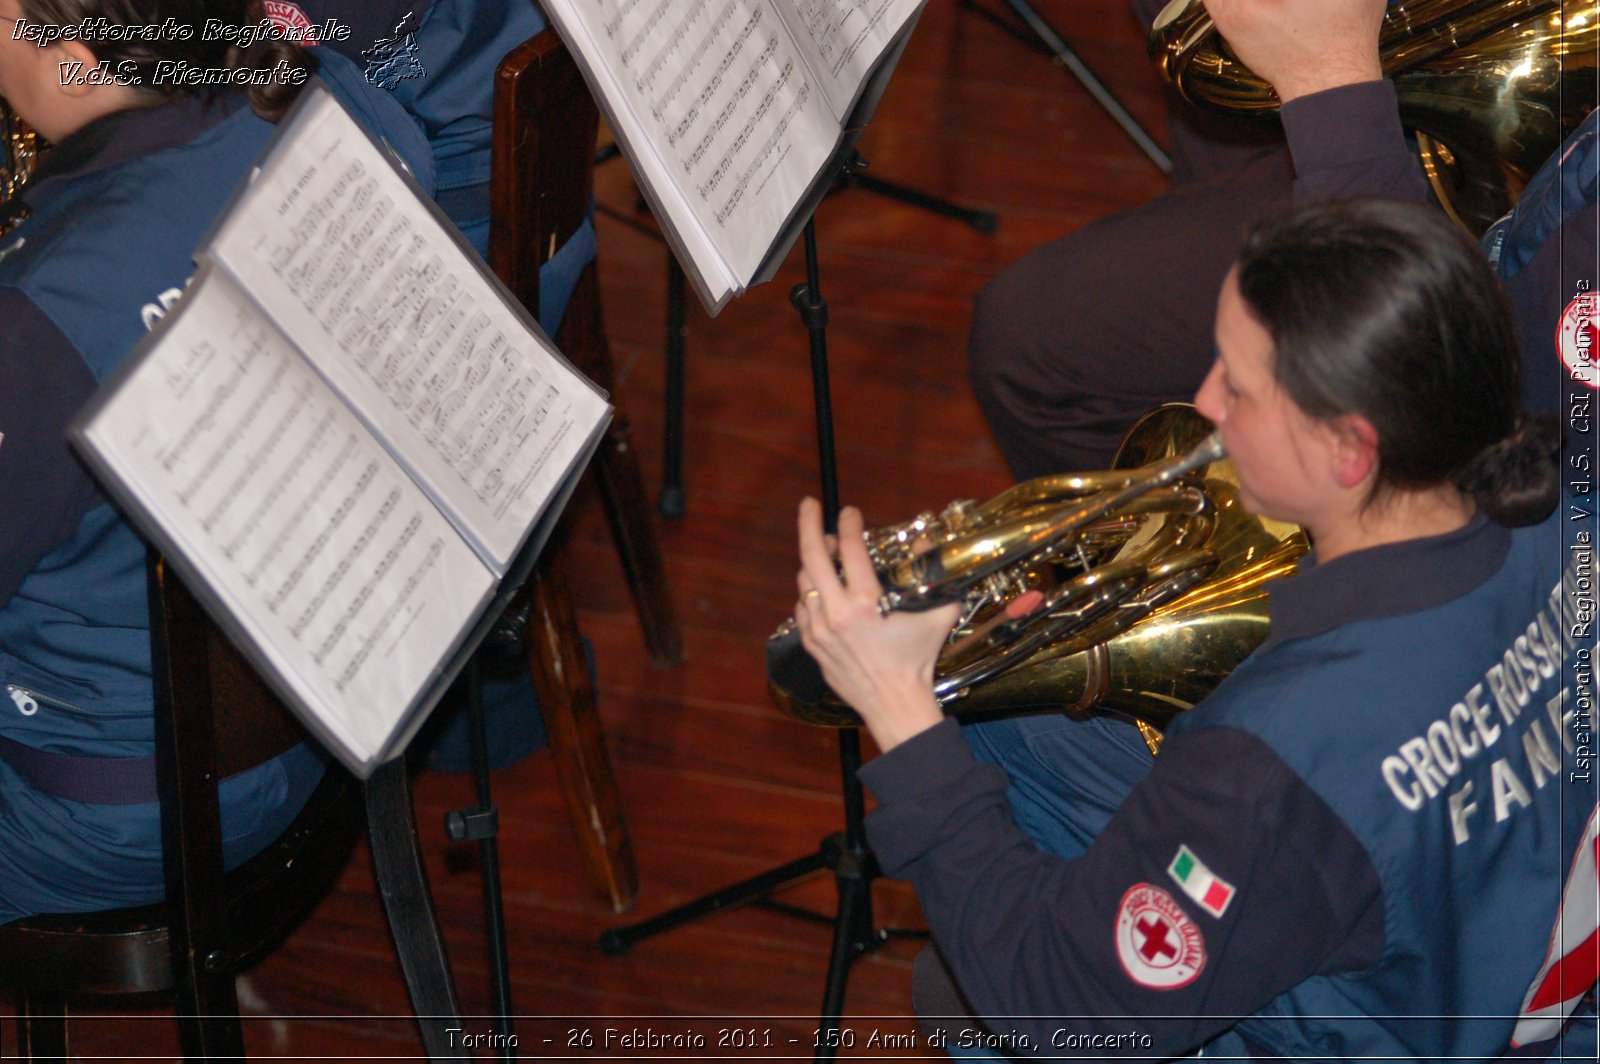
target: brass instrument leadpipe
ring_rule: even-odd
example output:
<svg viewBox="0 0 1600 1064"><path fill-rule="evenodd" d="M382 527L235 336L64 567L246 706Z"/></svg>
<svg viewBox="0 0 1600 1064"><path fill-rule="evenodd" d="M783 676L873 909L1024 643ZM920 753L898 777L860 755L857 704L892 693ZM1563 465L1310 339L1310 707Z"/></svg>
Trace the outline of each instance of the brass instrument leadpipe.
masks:
<svg viewBox="0 0 1600 1064"><path fill-rule="evenodd" d="M903 561L883 576L888 586L881 603L884 609L924 609L955 599L972 583L1050 545L1061 544L1069 547L1087 527L1156 489L1166 487L1200 467L1223 458L1225 452L1219 434L1214 433L1188 453L1142 471L1116 488L1102 492L1084 502L1064 505L1044 514L1025 514L986 529L981 536L945 543Z"/></svg>

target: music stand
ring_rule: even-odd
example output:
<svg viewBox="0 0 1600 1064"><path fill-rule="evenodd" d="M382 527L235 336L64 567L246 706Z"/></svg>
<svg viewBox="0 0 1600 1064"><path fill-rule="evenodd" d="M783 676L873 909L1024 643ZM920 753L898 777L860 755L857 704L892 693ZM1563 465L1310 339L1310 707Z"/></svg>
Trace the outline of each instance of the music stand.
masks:
<svg viewBox="0 0 1600 1064"><path fill-rule="evenodd" d="M928 937L925 931L875 928L870 883L882 874L867 842L864 828L865 792L856 774L861 764L859 731L849 727L839 731L841 785L845 815L844 831L827 835L813 853L704 896L649 919L602 933L598 944L608 956L622 953L638 942L725 909L751 903L801 919L833 924L833 939L819 1024L817 1061L833 1061L839 1041L826 1035L839 1030L846 981L853 961L893 939ZM839 501L826 339L828 308L821 292L814 217L807 221L803 233L807 280L791 289L790 298L808 332L817 428L820 488L825 528L836 533ZM834 872L839 904L833 916L770 900L767 896L821 870ZM847 180L857 157L850 151L839 168L841 180Z"/></svg>
<svg viewBox="0 0 1600 1064"><path fill-rule="evenodd" d="M1014 38L1057 61L1068 71L1146 156L1162 174L1172 173L1172 160L1109 89L1076 53L1058 31L1025 0L1003 0L1033 35L1031 39L1022 29L974 0L960 0L961 6L983 17Z"/></svg>

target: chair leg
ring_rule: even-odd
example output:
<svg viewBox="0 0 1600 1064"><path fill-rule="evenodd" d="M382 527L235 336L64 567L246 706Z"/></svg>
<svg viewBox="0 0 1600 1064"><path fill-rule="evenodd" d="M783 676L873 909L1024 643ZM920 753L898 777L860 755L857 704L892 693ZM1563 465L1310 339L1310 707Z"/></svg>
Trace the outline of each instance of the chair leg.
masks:
<svg viewBox="0 0 1600 1064"><path fill-rule="evenodd" d="M619 409L594 463L604 507L628 585L638 610L648 651L654 664L665 667L679 663L683 657L682 639L667 586L659 545L649 517L649 505L636 453L633 448L625 418Z"/></svg>
<svg viewBox="0 0 1600 1064"><path fill-rule="evenodd" d="M638 893L638 876L598 712L593 679L580 642L566 570L564 550L549 551L528 584L531 605L525 635L530 669L550 740L555 767L579 843L580 853L593 883L616 913L630 909Z"/></svg>
<svg viewBox="0 0 1600 1064"><path fill-rule="evenodd" d="M404 758L381 765L365 783L365 797L375 874L426 1052L430 1060L465 1060L471 1057L465 1049L451 1044L450 1029L462 1029L459 1005L422 862Z"/></svg>
<svg viewBox="0 0 1600 1064"><path fill-rule="evenodd" d="M23 1061L50 1060L64 1061L68 1058L67 1008L64 998L53 994L30 994L26 989L18 990L17 1005L17 1018L18 1059Z"/></svg>

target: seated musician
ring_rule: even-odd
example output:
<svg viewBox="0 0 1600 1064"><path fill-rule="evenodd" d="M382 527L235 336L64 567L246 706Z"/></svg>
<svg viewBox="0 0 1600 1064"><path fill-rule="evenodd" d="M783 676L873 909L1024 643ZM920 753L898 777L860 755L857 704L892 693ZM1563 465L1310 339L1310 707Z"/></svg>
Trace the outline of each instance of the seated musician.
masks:
<svg viewBox="0 0 1600 1064"><path fill-rule="evenodd" d="M1423 202L1428 193L1418 160L1402 132L1395 89L1381 74L1377 45L1385 0L1207 0L1206 7L1236 56L1278 90L1287 149L1242 150L1211 146L1199 166L1181 166L1200 140L1182 121L1172 131L1179 167L1172 189L1147 204L1105 218L1036 250L1004 270L978 295L969 340L970 375L979 404L1014 476L1024 479L1070 469L1104 468L1131 422L1153 405L1191 395L1210 365L1212 300L1251 219L1281 206L1357 196L1381 196ZM1498 269L1508 285L1526 362L1527 401L1534 410L1557 409L1566 396L1561 323L1577 312L1578 279L1596 284L1597 212L1594 117L1551 161L1562 173L1517 213L1549 218L1549 224L1516 227ZM1136 0L1148 19L1161 5Z"/></svg>
<svg viewBox="0 0 1600 1064"><path fill-rule="evenodd" d="M247 28L263 18L256 0L0 0L0 94L54 146L22 194L29 215L0 242L0 493L8 510L0 529L0 832L0 924L33 913L97 909L150 902L162 893L162 861L153 767L153 718L144 543L97 489L67 447L66 424L185 286L203 235L269 139L315 63L302 49L276 40L235 48L224 36L199 33L207 20ZM220 784L225 861L234 865L274 839L294 816L321 776L322 757L302 745ZM351 65L335 56L324 67L347 103L406 155L421 181L432 183L426 144L394 101L366 86ZM230 88L174 75L177 70L258 72L259 83ZM70 40L42 31L110 25L110 33ZM125 28L150 28L148 36L118 33ZM188 36L153 28L192 27Z"/></svg>
<svg viewBox="0 0 1600 1064"><path fill-rule="evenodd" d="M1270 590L1271 636L1210 698L1177 719L1152 762L1129 724L1045 715L960 727L935 702L929 681L956 607L883 616L858 510L840 514L837 574L814 499L801 503L798 623L806 647L885 752L860 773L879 802L866 827L885 872L912 881L948 970L987 1029L955 1023L948 1041L1024 1057L1037 1053L1152 1059L1190 1053L1299 1059L1482 1059L1555 1036L1576 1006L1582 1015L1568 1035L1594 1045L1592 1005L1577 1006L1594 981L1594 965L1560 968L1561 954L1591 930L1597 789L1582 756L1592 730L1591 632L1583 627L1577 581L1593 581L1592 545L1594 518L1565 527L1558 511L1558 426L1519 411L1517 346L1504 292L1476 247L1437 211L1391 201L1361 200L1297 209L1256 226L1222 285L1214 331L1218 355L1196 398L1235 461L1245 507L1306 528L1315 547L1297 574ZM1573 908L1562 913L1563 885L1574 867Z"/></svg>

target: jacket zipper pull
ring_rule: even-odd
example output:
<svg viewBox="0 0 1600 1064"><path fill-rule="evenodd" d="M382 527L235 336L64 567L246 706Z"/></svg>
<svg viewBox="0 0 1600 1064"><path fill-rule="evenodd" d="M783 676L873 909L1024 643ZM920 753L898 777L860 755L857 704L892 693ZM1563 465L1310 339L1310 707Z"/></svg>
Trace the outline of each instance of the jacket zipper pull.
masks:
<svg viewBox="0 0 1600 1064"><path fill-rule="evenodd" d="M14 685L8 685L6 690L19 711L25 716L32 716L37 714L39 707L38 703L27 691Z"/></svg>

